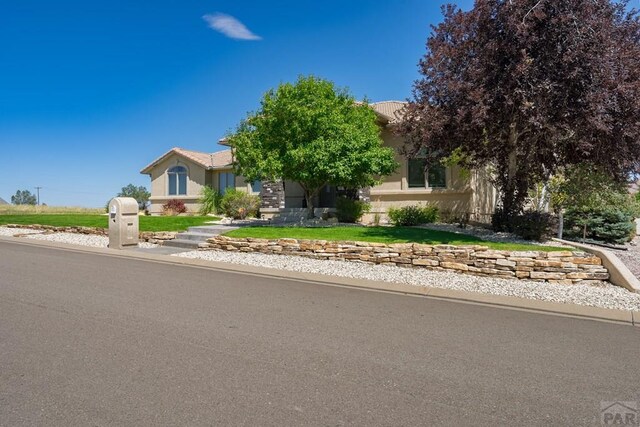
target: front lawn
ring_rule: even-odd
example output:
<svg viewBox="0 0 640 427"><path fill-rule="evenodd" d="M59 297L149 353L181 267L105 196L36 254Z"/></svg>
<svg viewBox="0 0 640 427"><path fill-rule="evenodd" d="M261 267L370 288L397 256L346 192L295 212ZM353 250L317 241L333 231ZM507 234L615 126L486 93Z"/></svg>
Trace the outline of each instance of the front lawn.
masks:
<svg viewBox="0 0 640 427"><path fill-rule="evenodd" d="M567 250L567 248L562 248L529 244L500 243L485 241L478 237L450 232L408 227L340 227L318 228L292 227L264 227L244 227L224 234L230 237L249 237L270 239L287 238L304 239L360 241L386 243L404 243L411 242L429 244L474 245L483 245L498 250L527 250L550 251Z"/></svg>
<svg viewBox="0 0 640 427"><path fill-rule="evenodd" d="M106 228L108 227L108 219L107 215L85 214L19 214L17 215L0 215L0 226L7 224L32 225L34 224L56 226L76 226ZM140 231L184 231L189 227L202 225L207 222L216 220L220 218L205 216L139 216Z"/></svg>

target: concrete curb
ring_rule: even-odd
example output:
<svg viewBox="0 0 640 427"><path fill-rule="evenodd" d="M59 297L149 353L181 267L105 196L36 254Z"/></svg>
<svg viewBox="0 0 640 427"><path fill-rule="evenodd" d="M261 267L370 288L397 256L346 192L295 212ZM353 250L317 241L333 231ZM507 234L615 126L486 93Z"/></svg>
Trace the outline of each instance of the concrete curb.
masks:
<svg viewBox="0 0 640 427"><path fill-rule="evenodd" d="M481 293L404 284L324 275L320 274L266 269L260 267L160 255L143 253L132 251L88 247L63 243L0 236L0 241L30 246L38 246L67 251L105 255L120 258L134 259L167 264L263 277L278 278L283 280L334 286L431 298L477 305L481 305L536 313L627 324L640 326L640 311L609 309L572 304L558 303L508 296L501 296Z"/></svg>
<svg viewBox="0 0 640 427"><path fill-rule="evenodd" d="M604 267L608 269L610 276L609 281L615 285L623 287L632 292L640 293L640 282L619 258L612 252L602 248L598 248L584 244L556 238L553 238L552 240L576 247L599 257L602 261Z"/></svg>

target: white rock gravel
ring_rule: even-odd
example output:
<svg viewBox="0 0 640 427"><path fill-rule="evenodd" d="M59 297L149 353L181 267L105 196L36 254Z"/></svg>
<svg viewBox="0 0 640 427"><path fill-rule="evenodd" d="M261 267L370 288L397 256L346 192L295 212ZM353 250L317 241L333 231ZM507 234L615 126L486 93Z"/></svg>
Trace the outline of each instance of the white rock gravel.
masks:
<svg viewBox="0 0 640 427"><path fill-rule="evenodd" d="M412 269L390 266L373 265L354 262L319 260L295 256L215 251L192 251L172 255L181 257L256 266L265 268L314 273L337 276L441 288L527 298L546 301L577 304L596 307L631 310L640 310L640 294L634 294L623 288L608 284L602 286L582 285L563 285L521 280L501 279L422 269Z"/></svg>
<svg viewBox="0 0 640 427"><path fill-rule="evenodd" d="M108 247L108 237L95 235L90 235L71 233L58 233L46 234L40 231L31 229L15 228L0 227L0 235L7 236L13 236L17 234L29 234L23 237L31 239L58 242L93 247L104 248ZM144 248L153 248L159 245L143 242L139 243L139 247Z"/></svg>
<svg viewBox="0 0 640 427"><path fill-rule="evenodd" d="M28 233L33 234L38 234L42 232L37 230L32 229L22 228L16 228L0 227L0 236L13 236L17 234L24 234Z"/></svg>

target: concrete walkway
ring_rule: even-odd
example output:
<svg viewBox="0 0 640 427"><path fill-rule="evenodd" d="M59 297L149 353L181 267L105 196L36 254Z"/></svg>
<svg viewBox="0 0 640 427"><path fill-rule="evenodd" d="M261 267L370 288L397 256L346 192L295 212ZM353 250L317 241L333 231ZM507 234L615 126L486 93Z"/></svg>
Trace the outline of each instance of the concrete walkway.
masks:
<svg viewBox="0 0 640 427"><path fill-rule="evenodd" d="M187 231L182 233L177 234L175 239L166 241L163 246L167 247L187 249L188 250L193 250L197 249L200 243L206 242L206 240L217 235L225 233L240 228L237 226L219 224L221 225L206 225L189 227Z"/></svg>

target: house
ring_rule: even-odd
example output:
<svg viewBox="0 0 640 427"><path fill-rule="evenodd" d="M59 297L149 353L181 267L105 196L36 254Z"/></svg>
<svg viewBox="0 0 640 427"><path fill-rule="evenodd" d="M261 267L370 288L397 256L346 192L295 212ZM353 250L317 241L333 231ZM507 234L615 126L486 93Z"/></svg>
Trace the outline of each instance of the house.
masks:
<svg viewBox="0 0 640 427"><path fill-rule="evenodd" d="M425 173L424 160L419 158L407 159L399 152L403 145L403 139L392 132L391 127L400 117L404 103L399 101L385 101L371 104L377 115L384 144L395 149L399 168L393 175L387 177L379 184L369 188L359 190L359 197L371 203L371 210L363 220L370 223L377 213L383 218L390 207L397 207L422 203L432 203L438 205L442 211L447 211L457 214L469 214L472 221L489 222L497 199L497 192L491 184L485 172L480 170L465 173L458 167L433 166ZM229 187L245 190L261 197L260 213L264 218L285 217L293 219L304 216L306 205L303 192L299 185L289 181L248 183L232 172L232 153L229 149L212 153L204 153L174 148L140 171L151 176L151 214L160 214L162 204L170 199L177 198L183 200L189 210L196 211L198 207L197 202L202 186L208 185L222 192ZM319 193L315 202L317 216L335 208L336 198L344 189L326 185ZM219 144L226 145L224 138Z"/></svg>
<svg viewBox="0 0 640 427"><path fill-rule="evenodd" d="M242 177L237 177L233 174L231 150L227 149L213 153L206 153L175 147L168 151L141 170L141 173L149 175L151 179L151 193L149 211L152 215L163 214L162 206L172 199L182 200L189 212L197 212L199 208L199 200L203 186L209 186L216 189L222 194L230 187L248 191L259 195L259 187L246 185Z"/></svg>

